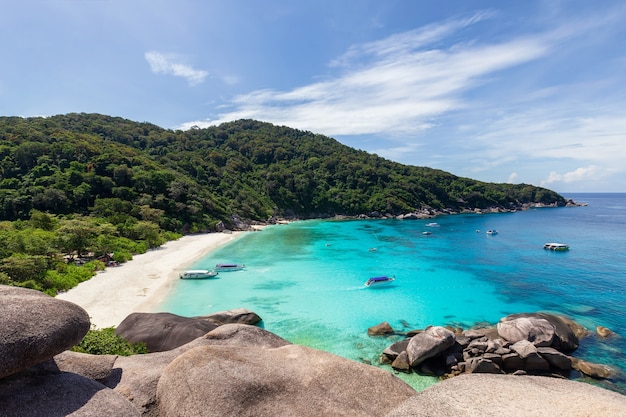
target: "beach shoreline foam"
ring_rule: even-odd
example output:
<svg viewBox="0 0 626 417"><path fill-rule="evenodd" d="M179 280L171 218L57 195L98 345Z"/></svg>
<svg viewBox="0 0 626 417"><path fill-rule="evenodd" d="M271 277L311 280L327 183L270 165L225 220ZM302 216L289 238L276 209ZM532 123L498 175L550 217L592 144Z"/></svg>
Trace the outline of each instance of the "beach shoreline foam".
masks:
<svg viewBox="0 0 626 417"><path fill-rule="evenodd" d="M169 291L179 278L179 273L208 253L240 237L244 232L233 232L231 233L213 233L189 235L166 243L160 247L134 256L132 260L117 267L109 267L98 273L94 277L63 293L57 295L56 298L72 302L84 308L90 316L92 327L99 328L116 327L132 312L154 312L154 308L163 301Z"/></svg>

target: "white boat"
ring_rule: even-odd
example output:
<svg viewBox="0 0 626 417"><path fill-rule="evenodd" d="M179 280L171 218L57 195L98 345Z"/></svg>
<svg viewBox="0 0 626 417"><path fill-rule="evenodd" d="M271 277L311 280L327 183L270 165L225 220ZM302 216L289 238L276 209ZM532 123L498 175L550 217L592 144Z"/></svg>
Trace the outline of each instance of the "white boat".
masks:
<svg viewBox="0 0 626 417"><path fill-rule="evenodd" d="M245 265L243 264L236 264L220 263L222 264L217 264L214 269L221 272L228 271L237 271L245 269Z"/></svg>
<svg viewBox="0 0 626 417"><path fill-rule="evenodd" d="M486 233L489 235L497 235L498 233L498 231L494 229L495 230L488 230Z"/></svg>
<svg viewBox="0 0 626 417"><path fill-rule="evenodd" d="M188 270L183 272L179 275L181 279L204 279L213 278L217 276L218 272L210 270Z"/></svg>
<svg viewBox="0 0 626 417"><path fill-rule="evenodd" d="M562 243L545 243L544 245L544 249L548 250L557 251L565 251L569 250L569 245Z"/></svg>
<svg viewBox="0 0 626 417"><path fill-rule="evenodd" d="M439 224L435 222L432 222L425 225L428 227L440 227L440 225Z"/></svg>
<svg viewBox="0 0 626 417"><path fill-rule="evenodd" d="M395 277L384 276L380 276L378 277L374 277L370 278L366 281L364 285L367 287L376 287L388 285L395 281Z"/></svg>

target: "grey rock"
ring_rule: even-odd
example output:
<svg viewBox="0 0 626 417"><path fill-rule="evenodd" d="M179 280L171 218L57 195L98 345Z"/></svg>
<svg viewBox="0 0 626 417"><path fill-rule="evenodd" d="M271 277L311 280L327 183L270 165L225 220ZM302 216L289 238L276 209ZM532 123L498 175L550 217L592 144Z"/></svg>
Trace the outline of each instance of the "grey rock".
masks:
<svg viewBox="0 0 626 417"><path fill-rule="evenodd" d="M514 416L534 417L557 416L580 417L599 416L626 417L626 396L590 385L569 380L536 376L523 376L484 374L464 374L440 382L415 395L384 416L389 417L491 417Z"/></svg>
<svg viewBox="0 0 626 417"><path fill-rule="evenodd" d="M388 322L383 322L379 324L368 328L367 334L370 336L377 336L393 334L394 332L393 328L391 326Z"/></svg>
<svg viewBox="0 0 626 417"><path fill-rule="evenodd" d="M463 348L467 347L471 341L472 340L463 333L459 334L455 334L456 343L457 343Z"/></svg>
<svg viewBox="0 0 626 417"><path fill-rule="evenodd" d="M226 324L216 328L202 337L206 340L208 344L215 345L247 346L268 347L279 347L292 343L270 332L255 326L244 324Z"/></svg>
<svg viewBox="0 0 626 417"><path fill-rule="evenodd" d="M387 371L335 356L329 353L297 345L287 345L277 348L266 348L244 347L233 349L227 346L202 346L191 350L180 356L167 367L159 380L157 394L160 417L211 416L227 417L232 416L280 417L337 416L354 417L382 416L415 393L412 388Z"/></svg>
<svg viewBox="0 0 626 417"><path fill-rule="evenodd" d="M204 339L199 338L187 344L172 350L141 355L123 356L118 357L113 370L103 384L112 389L132 403L136 409L140 410L145 415L153 415L156 411L156 395L157 385L163 371L170 363L183 353L208 342Z"/></svg>
<svg viewBox="0 0 626 417"><path fill-rule="evenodd" d="M394 370L403 372L410 373L411 369L408 361L408 357L406 351L403 351L395 358L391 364L391 366Z"/></svg>
<svg viewBox="0 0 626 417"><path fill-rule="evenodd" d="M512 352L508 354L502 355L502 368L506 371L511 372L509 371L523 370L524 366L524 362L522 358L516 353Z"/></svg>
<svg viewBox="0 0 626 417"><path fill-rule="evenodd" d="M415 367L423 361L440 353L452 346L455 342L455 336L451 331L440 326L433 326L428 328L423 332L412 337L410 340L406 350L408 355L409 362L412 367Z"/></svg>
<svg viewBox="0 0 626 417"><path fill-rule="evenodd" d="M507 316L510 319L522 317L531 317L544 319L551 323L555 330L555 335L551 346L562 352L571 352L577 349L579 345L579 339L587 335L590 332L585 328L574 321L563 316L556 315L545 313L521 313Z"/></svg>
<svg viewBox="0 0 626 417"><path fill-rule="evenodd" d="M17 376L0 380L0 415L4 417L60 417L64 416L81 417L99 417L105 415L109 417L129 417L141 415L137 409L123 397L112 390L95 381L73 373L53 373L53 374Z"/></svg>
<svg viewBox="0 0 626 417"><path fill-rule="evenodd" d="M457 356L456 356L452 354L448 354L450 355L446 355L445 362L446 367L451 368L457 365L459 361Z"/></svg>
<svg viewBox="0 0 626 417"><path fill-rule="evenodd" d="M484 359L490 360L491 361L500 367L501 367L503 363L502 356L494 353L486 353L481 357Z"/></svg>
<svg viewBox="0 0 626 417"><path fill-rule="evenodd" d="M605 338L613 336L615 333L611 330L603 326L597 326L596 329L596 334L603 338Z"/></svg>
<svg viewBox="0 0 626 417"><path fill-rule="evenodd" d="M90 379L97 381L104 381L109 377L115 365L115 362L118 357L117 355L95 355L69 351L65 351L54 357L51 361L55 369L65 372L75 373Z"/></svg>
<svg viewBox="0 0 626 417"><path fill-rule="evenodd" d="M550 363L544 358L537 353L526 356L523 360L524 364L523 369L528 372L535 373L542 373L550 371Z"/></svg>
<svg viewBox="0 0 626 417"><path fill-rule="evenodd" d="M104 384L119 393L132 402L134 406L145 414L156 412L156 399L157 385L162 373L166 367L180 355L199 346L212 345L222 345L229 346L235 350L240 346L277 347L291 343L265 330L254 326L242 324L226 324L189 343L172 350L141 355L137 355L126 357L118 357L115 363L115 368Z"/></svg>
<svg viewBox="0 0 626 417"><path fill-rule="evenodd" d="M504 339L512 343L515 343L524 340L530 341L537 346L551 346L555 333L555 328L550 322L542 318L526 317L511 318L509 316L502 319L497 325L498 334Z"/></svg>
<svg viewBox="0 0 626 417"><path fill-rule="evenodd" d="M401 352L405 351L409 343L410 339L404 339L394 343L389 346L383 350L383 354L390 358L392 360L396 358Z"/></svg>
<svg viewBox="0 0 626 417"><path fill-rule="evenodd" d="M262 318L252 311L242 308L234 309L213 313L209 315L196 317L196 318L205 320L217 325L232 324L246 324L253 325L262 321Z"/></svg>
<svg viewBox="0 0 626 417"><path fill-rule="evenodd" d="M470 329L463 332L463 335L471 339L475 339L484 338L483 340L485 341L498 338L498 333L496 327L481 327L483 328Z"/></svg>
<svg viewBox="0 0 626 417"><path fill-rule="evenodd" d="M510 353L512 351L508 348L502 347L500 348L499 348L492 353L494 353L502 356L503 355Z"/></svg>
<svg viewBox="0 0 626 417"><path fill-rule="evenodd" d="M45 361L79 343L90 328L90 321L87 312L76 304L54 298L34 290L0 285L0 327L2 334L0 341L0 378L13 374L21 370Z"/></svg>
<svg viewBox="0 0 626 417"><path fill-rule="evenodd" d="M523 359L531 355L537 354L537 347L527 340L520 340L509 347L512 351L517 353Z"/></svg>
<svg viewBox="0 0 626 417"><path fill-rule="evenodd" d="M133 343L141 342L145 343L149 352L158 352L170 350L190 342L197 338L202 336L219 326L203 319L185 317L169 313L132 313L124 319L115 330L116 334Z"/></svg>
<svg viewBox="0 0 626 417"><path fill-rule="evenodd" d="M487 346L486 351L487 352L493 353L503 349L507 343L501 339L497 338L499 339L490 340L487 342Z"/></svg>
<svg viewBox="0 0 626 417"><path fill-rule="evenodd" d="M549 362L551 366L559 370L563 371L567 371L571 369L572 365L571 358L555 349L550 347L541 347L537 348L539 355Z"/></svg>
<svg viewBox="0 0 626 417"><path fill-rule="evenodd" d="M476 357L466 361L466 372L471 373L487 373L498 374L503 373L502 369L495 363L491 360L480 357Z"/></svg>
<svg viewBox="0 0 626 417"><path fill-rule="evenodd" d="M478 340L475 340L471 341L467 347L469 349L477 349L477 351L481 352L485 352L487 349L489 345L489 341L485 341L477 339Z"/></svg>
<svg viewBox="0 0 626 417"><path fill-rule="evenodd" d="M578 359L573 359L572 364L572 368L577 370L590 377L597 379L604 379L609 378L615 375L615 371L610 367L606 365L598 364Z"/></svg>

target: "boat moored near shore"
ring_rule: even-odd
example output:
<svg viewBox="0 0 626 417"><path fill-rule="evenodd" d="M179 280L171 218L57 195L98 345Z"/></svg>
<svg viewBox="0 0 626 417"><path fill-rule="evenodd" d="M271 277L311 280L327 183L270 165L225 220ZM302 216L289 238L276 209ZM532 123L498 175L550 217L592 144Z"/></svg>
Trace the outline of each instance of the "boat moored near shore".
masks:
<svg viewBox="0 0 626 417"><path fill-rule="evenodd" d="M220 263L222 264L217 264L215 267L215 271L223 272L228 271L237 271L245 269L245 265L243 264L230 264Z"/></svg>
<svg viewBox="0 0 626 417"><path fill-rule="evenodd" d="M180 279L204 279L213 278L217 276L218 272L210 270L188 270L183 272L179 275Z"/></svg>

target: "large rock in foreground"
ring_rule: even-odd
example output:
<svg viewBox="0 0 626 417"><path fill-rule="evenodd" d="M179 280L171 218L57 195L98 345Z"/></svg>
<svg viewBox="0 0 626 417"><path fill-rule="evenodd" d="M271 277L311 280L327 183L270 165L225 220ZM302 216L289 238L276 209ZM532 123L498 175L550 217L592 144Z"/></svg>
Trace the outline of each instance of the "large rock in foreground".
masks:
<svg viewBox="0 0 626 417"><path fill-rule="evenodd" d="M167 351L179 347L196 339L215 329L218 325L199 318L191 318L163 312L165 313L133 313L126 317L115 330L116 334L133 343L140 342L145 343L149 352L156 352Z"/></svg>
<svg viewBox="0 0 626 417"><path fill-rule="evenodd" d="M5 286L0 286L0 327L1 331L0 346L0 378L10 375L19 371L47 360L79 343L90 328L90 320L86 311L77 305L66 301L56 299L34 290Z"/></svg>
<svg viewBox="0 0 626 417"><path fill-rule="evenodd" d="M90 417L100 416L115 417L124 417L141 416L140 412L125 398L114 391L94 381L77 374L63 372L39 375L26 375L0 380L0 416L5 417L53 417L57 416Z"/></svg>
<svg viewBox="0 0 626 417"><path fill-rule="evenodd" d="M303 417L333 416L376 417L382 416L403 401L415 394L414 390L402 381L384 370L345 359L329 353L297 345L288 345L277 348L239 347L221 346L201 346L182 354L165 369L159 381L157 391L160 417L208 416Z"/></svg>
<svg viewBox="0 0 626 417"><path fill-rule="evenodd" d="M164 369L179 356L188 351L203 345L225 345L237 349L242 346L271 347L279 347L290 343L285 340L263 329L253 326L242 324L228 324L219 327L204 336L173 350L118 358L115 363L115 368L121 371L117 373L113 372L105 384L124 396L145 414L149 414L156 406L156 401L157 384ZM202 380L199 385L205 385Z"/></svg>
<svg viewBox="0 0 626 417"><path fill-rule="evenodd" d="M385 417L489 417L515 416L534 417L557 416L580 417L599 416L626 417L626 396L587 384L568 380L545 377L481 374L467 374L440 382L417 394L389 413Z"/></svg>

